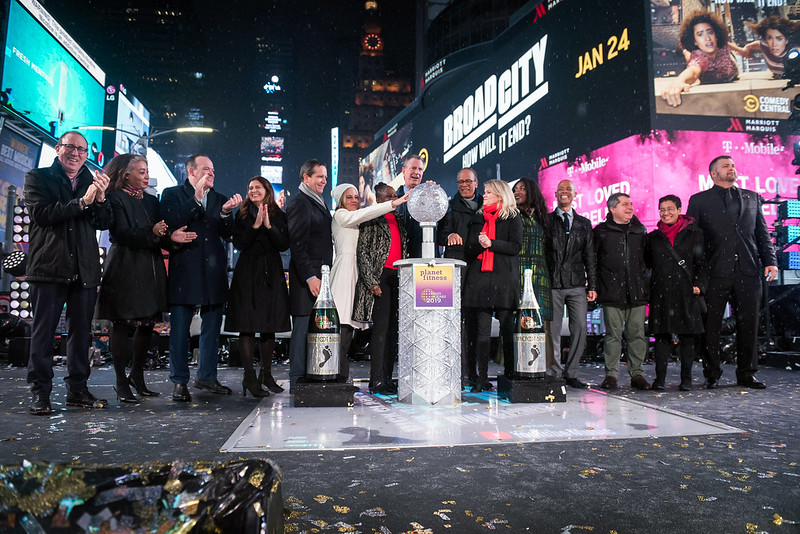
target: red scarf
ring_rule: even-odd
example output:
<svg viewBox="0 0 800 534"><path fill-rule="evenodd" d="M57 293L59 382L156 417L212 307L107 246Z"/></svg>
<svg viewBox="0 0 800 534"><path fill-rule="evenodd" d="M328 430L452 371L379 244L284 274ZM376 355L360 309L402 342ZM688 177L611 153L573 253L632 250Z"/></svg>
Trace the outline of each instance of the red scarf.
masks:
<svg viewBox="0 0 800 534"><path fill-rule="evenodd" d="M492 240L496 239L496 222L502 205L499 201L497 204L484 206L483 210L483 214L485 222L482 228L482 232L486 233L487 237ZM493 271L494 259L494 252L487 248L477 257L482 260L481 271L485 272L489 272Z"/></svg>
<svg viewBox="0 0 800 534"><path fill-rule="evenodd" d="M664 233L669 240L672 246L674 247L675 238L679 232L693 222L693 218L683 215L679 215L678 219L674 225L666 225L663 221L659 221L657 224L658 229Z"/></svg>

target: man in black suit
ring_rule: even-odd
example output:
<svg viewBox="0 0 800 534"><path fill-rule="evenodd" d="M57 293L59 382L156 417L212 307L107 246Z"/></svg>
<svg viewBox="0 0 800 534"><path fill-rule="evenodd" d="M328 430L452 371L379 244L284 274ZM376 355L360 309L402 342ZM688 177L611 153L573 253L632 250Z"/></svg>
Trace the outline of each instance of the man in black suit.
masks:
<svg viewBox="0 0 800 534"><path fill-rule="evenodd" d="M202 321L199 349L199 360L194 387L220 394L231 394L231 389L219 383L217 375L219 336L227 290L227 257L222 240L231 239L233 231L233 211L243 200L238 193L227 199L213 189L215 175L213 164L208 155L192 155L186 162L187 178L184 184L165 189L161 199L164 219L170 229L183 228L198 235L195 240L170 254L169 283L170 318L170 379L174 384L173 401L190 402L191 398L187 385L190 377L188 362L190 324L198 305Z"/></svg>
<svg viewBox="0 0 800 534"><path fill-rule="evenodd" d="M293 390L299 378L306 374L306 352L309 317L314 303L320 291L322 265L332 265L333 249L331 223L332 217L322 195L327 183L327 170L325 165L313 159L302 164L300 172L301 181L298 194L291 199L286 210L290 240L291 259L289 266L290 311L292 317L292 331L290 343L290 388Z"/></svg>
<svg viewBox="0 0 800 534"><path fill-rule="evenodd" d="M709 171L714 184L711 189L690 196L687 214L695 219L704 235L707 262L710 269L710 276L704 291L708 308L705 327L708 356L703 362L707 389L715 388L722 373L720 366L720 330L726 305L730 300L736 317L737 365L737 385L762 390L766 385L754 379L758 364L757 342L758 316L762 294L762 273L768 282L777 276L777 263L774 250L761 208L762 200L757 193L735 187L737 175L732 157L723 155L716 158L709 164Z"/></svg>
<svg viewBox="0 0 800 534"><path fill-rule="evenodd" d="M406 229L409 242L409 258L420 258L422 255L422 230L419 222L410 215L407 203L399 206L396 210ZM407 192L419 185L422 181L424 169L424 163L420 156L416 154L412 154L405 157L402 172L404 179L404 185L399 188L396 193L398 197L401 197Z"/></svg>
<svg viewBox="0 0 800 534"><path fill-rule="evenodd" d="M566 362L562 371L568 386L575 388L587 387L577 377L579 362L586 349L587 328L586 319L588 303L597 300L597 272L591 221L577 214L572 206L575 195L574 183L568 179L559 182L555 195L559 206L550 214L551 219L550 230L553 245L550 251L550 258L553 316L551 327L554 366L561 369L561 334L564 306L568 306L570 346Z"/></svg>

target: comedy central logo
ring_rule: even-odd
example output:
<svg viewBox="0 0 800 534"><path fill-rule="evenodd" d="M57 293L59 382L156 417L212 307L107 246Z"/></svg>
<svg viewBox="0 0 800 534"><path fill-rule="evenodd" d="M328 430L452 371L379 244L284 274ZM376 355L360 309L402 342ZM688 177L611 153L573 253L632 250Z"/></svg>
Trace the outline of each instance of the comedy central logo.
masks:
<svg viewBox="0 0 800 534"><path fill-rule="evenodd" d="M746 112L753 113L758 111L760 106L759 105L759 99L755 95L749 94L743 98L744 102L744 109Z"/></svg>

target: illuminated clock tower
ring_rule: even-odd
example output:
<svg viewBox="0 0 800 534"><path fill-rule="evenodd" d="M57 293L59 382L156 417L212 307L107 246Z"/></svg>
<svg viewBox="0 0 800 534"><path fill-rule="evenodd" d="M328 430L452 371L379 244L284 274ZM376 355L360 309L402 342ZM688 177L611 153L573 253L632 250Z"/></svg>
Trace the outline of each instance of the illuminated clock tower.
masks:
<svg viewBox="0 0 800 534"><path fill-rule="evenodd" d="M348 117L347 126L340 134L340 160L339 183L351 183L358 184L359 172L359 160L366 148L372 143L374 135L391 118L413 101L411 81L387 73L384 57L384 44L379 16L378 1L368 0L364 4L364 20L360 42L357 79L354 101L347 112ZM391 46L400 46L404 43L390 43Z"/></svg>

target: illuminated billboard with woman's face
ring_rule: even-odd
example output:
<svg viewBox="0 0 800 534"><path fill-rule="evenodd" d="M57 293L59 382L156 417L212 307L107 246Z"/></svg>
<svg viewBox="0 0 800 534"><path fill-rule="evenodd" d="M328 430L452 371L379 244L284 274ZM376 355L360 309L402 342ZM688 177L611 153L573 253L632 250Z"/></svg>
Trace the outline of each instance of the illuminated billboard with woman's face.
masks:
<svg viewBox="0 0 800 534"><path fill-rule="evenodd" d="M736 0L711 0L706 7L698 8L698 3L691 0L650 0L651 14L649 22L653 71L653 89L654 127L757 133L800 133L787 131L785 121L790 115L792 101L799 89L789 87L784 63L789 52L800 44L800 2L796 0Z"/></svg>

